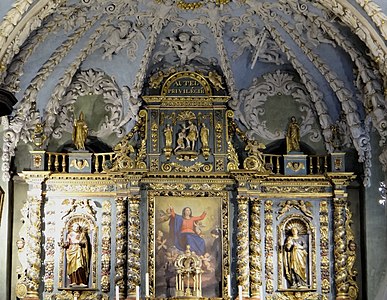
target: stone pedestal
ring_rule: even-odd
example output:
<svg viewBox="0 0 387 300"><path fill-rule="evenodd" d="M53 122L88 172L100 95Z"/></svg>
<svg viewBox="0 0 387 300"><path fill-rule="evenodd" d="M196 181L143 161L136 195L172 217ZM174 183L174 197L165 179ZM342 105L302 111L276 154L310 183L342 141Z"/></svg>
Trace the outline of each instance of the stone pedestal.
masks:
<svg viewBox="0 0 387 300"><path fill-rule="evenodd" d="M76 151L78 152L73 152L68 154L69 156L69 173L91 173L91 163L92 153L88 152L80 151Z"/></svg>
<svg viewBox="0 0 387 300"><path fill-rule="evenodd" d="M291 152L286 155L284 155L284 171L285 175L292 175L290 176L297 175L306 175L307 173L307 168L306 163L307 155L303 154L300 152Z"/></svg>
<svg viewBox="0 0 387 300"><path fill-rule="evenodd" d="M345 172L345 153L331 153L331 171L334 172Z"/></svg>

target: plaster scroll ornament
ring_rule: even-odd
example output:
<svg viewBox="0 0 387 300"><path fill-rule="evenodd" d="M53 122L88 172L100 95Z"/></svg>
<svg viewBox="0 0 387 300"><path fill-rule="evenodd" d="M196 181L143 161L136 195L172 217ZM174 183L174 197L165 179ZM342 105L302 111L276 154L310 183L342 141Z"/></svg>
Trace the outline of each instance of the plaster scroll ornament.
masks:
<svg viewBox="0 0 387 300"><path fill-rule="evenodd" d="M122 123L123 109L123 102L126 98L128 102L130 111L136 112L136 107L137 105L134 99L130 100L130 97L121 92L115 81L102 71L96 71L92 69L82 71L76 76L74 81L69 87L69 89L61 101L61 106L59 112L56 117L58 126L54 128L53 135L54 139L61 139L64 132L71 133L73 120L74 106L79 99L80 96L91 95L103 95L103 102L106 111L105 120L101 123L100 127L95 133L92 129L90 133L102 139L107 136L113 133L120 137L124 134L124 130L120 124ZM129 115L132 116L133 112Z"/></svg>
<svg viewBox="0 0 387 300"><path fill-rule="evenodd" d="M156 60L161 61L165 55L174 52L178 58L181 66L189 64L193 60L197 58L202 54L200 46L204 39L202 36L196 35L192 35L188 33L184 32L180 32L177 36L173 36L163 39L161 45L168 47L164 52L161 51L156 53L154 57Z"/></svg>
<svg viewBox="0 0 387 300"><path fill-rule="evenodd" d="M130 21L121 21L116 25L108 25L106 31L108 36L106 38L102 43L102 48L104 48L104 53L102 57L111 60L113 55L119 53L122 49L127 48L127 52L128 58L133 62L136 58L136 51L138 47L136 40L140 38L145 40L145 37L136 24Z"/></svg>
<svg viewBox="0 0 387 300"><path fill-rule="evenodd" d="M296 104L301 115L300 130L301 137L307 135L312 142L319 142L321 139L321 133L316 129L311 126L316 122L315 114L310 104L309 95L306 93L303 85L295 81L292 75L277 70L275 73L267 74L263 76L264 81L254 80L252 86L247 90L242 90L239 97L242 101L236 113L240 120L247 129L247 138L252 139L256 136L271 142L280 139L285 138L285 132L280 130L273 131L268 127L266 117L265 110L266 102L275 96L282 95L291 96Z"/></svg>
<svg viewBox="0 0 387 300"><path fill-rule="evenodd" d="M249 50L251 54L251 69L254 68L257 61L270 62L279 65L283 62L278 51L278 48L274 42L271 38L269 33L265 27L260 31L258 33L258 29L253 27L249 27L244 30L242 36L238 37L233 37L232 40L234 43L239 45L238 51L233 54L232 57L234 60L241 55L247 50Z"/></svg>

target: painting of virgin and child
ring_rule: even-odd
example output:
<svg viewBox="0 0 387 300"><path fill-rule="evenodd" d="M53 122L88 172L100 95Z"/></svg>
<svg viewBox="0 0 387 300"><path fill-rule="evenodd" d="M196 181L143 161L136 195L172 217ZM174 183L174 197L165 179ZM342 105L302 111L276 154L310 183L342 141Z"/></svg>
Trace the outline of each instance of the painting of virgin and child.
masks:
<svg viewBox="0 0 387 300"><path fill-rule="evenodd" d="M176 257L188 249L200 257L202 261L202 283L203 297L221 297L222 263L222 247L221 240L222 236L221 225L220 199L211 198L165 197L160 197L156 203L156 209L157 215L155 219L155 253L156 257L155 261L156 265L155 273L156 279L156 287L155 291L156 297L171 297L175 296L176 277L175 266Z"/></svg>

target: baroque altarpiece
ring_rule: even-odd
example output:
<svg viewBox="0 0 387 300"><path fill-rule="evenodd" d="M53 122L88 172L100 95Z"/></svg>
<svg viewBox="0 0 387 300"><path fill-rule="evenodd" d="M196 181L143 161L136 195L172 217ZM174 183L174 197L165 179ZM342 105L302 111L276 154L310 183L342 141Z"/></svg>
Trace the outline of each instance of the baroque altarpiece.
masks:
<svg viewBox="0 0 387 300"><path fill-rule="evenodd" d="M344 153L308 156L299 149L291 149L284 155L266 153L264 144L248 138L234 119L234 113L226 107L229 99L221 77L216 70L204 71L159 72L150 77L147 92L143 97L144 105L132 130L108 153L92 153L82 149L61 153L39 150L31 151L31 169L23 171L22 175L28 184L28 198L22 210L23 226L20 232L21 242L26 242L19 252L20 265L16 294L21 298L64 299L188 298L215 298L300 299L357 299L358 289L355 279L355 246L346 189L354 175L344 170Z"/></svg>

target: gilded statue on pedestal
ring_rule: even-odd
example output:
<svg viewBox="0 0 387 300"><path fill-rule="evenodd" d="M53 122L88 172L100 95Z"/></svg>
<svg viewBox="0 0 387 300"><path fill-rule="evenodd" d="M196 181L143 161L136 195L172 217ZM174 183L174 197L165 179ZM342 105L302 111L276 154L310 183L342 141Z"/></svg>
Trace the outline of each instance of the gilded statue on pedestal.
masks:
<svg viewBox="0 0 387 300"><path fill-rule="evenodd" d="M289 282L290 288L295 289L303 288L307 288L307 260L308 254L307 249L307 245L303 238L299 236L299 232L297 227L291 227L291 232L285 241L284 248L285 251L284 256L284 261L285 275L288 282Z"/></svg>
<svg viewBox="0 0 387 300"><path fill-rule="evenodd" d="M296 152L300 151L300 127L295 117L296 116L292 116L286 132L286 141L287 153L291 152L292 151L296 151Z"/></svg>
<svg viewBox="0 0 387 300"><path fill-rule="evenodd" d="M70 281L69 286L71 287L76 286L83 287L87 287L88 283L90 264L91 249L90 242L87 235L87 229L82 227L79 223L74 223L71 227L68 234L65 242L59 245L66 249L67 273Z"/></svg>
<svg viewBox="0 0 387 300"><path fill-rule="evenodd" d="M77 150L85 150L85 142L88 135L88 127L84 119L84 115L82 111L79 116L79 119L74 121L73 134L72 133L73 142Z"/></svg>

